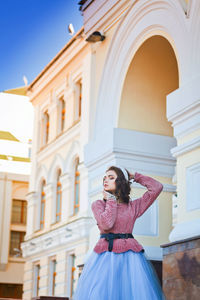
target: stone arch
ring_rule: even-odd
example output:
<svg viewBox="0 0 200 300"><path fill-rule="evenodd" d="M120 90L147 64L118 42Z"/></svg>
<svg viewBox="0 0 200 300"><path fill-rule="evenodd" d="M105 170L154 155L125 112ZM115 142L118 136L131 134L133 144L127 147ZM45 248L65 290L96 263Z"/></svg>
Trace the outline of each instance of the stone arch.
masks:
<svg viewBox="0 0 200 300"><path fill-rule="evenodd" d="M39 192L42 181L45 180L46 184L47 184L48 173L46 167L43 165L41 165L37 172L35 185L35 189L38 193Z"/></svg>
<svg viewBox="0 0 200 300"><path fill-rule="evenodd" d="M125 78L120 101L120 106L118 112L118 122L117 127L137 131L173 137L173 129L166 116L166 96L178 88L178 72L177 61L173 49L167 39L159 35L155 35L144 41L144 42L136 52L130 64Z"/></svg>
<svg viewBox="0 0 200 300"><path fill-rule="evenodd" d="M67 173L71 173L72 169L73 171L73 166L76 159L78 156L80 159L80 145L78 141L73 141L73 143L72 143L70 148L68 152L65 164L64 172Z"/></svg>
<svg viewBox="0 0 200 300"><path fill-rule="evenodd" d="M62 174L63 173L64 165L64 161L60 154L56 154L56 155L53 160L49 169L47 181L49 182L47 183L51 183L54 182L55 178L56 175L58 170L61 169Z"/></svg>
<svg viewBox="0 0 200 300"><path fill-rule="evenodd" d="M94 136L104 136L104 131L111 133L112 129L117 127L120 99L125 77L129 66L135 54L144 41L155 35L160 35L166 38L172 46L177 60L179 73L179 85L184 79L185 69L186 67L184 63L188 56L189 51L187 47L183 47L188 39L185 18L186 20L185 14L179 2L171 2L163 0L164 1L144 1L139 1L133 4L123 19L118 26L113 37L105 63L99 90L96 113L96 122L94 132ZM102 115L104 121L102 125Z"/></svg>

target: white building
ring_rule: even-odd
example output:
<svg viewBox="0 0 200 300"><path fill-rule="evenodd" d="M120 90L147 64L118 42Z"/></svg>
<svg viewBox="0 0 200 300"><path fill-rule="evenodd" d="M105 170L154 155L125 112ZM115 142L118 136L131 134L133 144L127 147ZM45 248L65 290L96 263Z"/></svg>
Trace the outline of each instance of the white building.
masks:
<svg viewBox="0 0 200 300"><path fill-rule="evenodd" d="M28 229L23 251L26 261L26 271L24 279L24 299L29 299L34 295L44 295L71 296L78 278L78 265L83 264L98 239L99 234L90 210L91 202L102 197L102 178L108 165L122 165L131 171L135 171L152 176L164 184L164 190L152 206L136 223L133 234L145 248L150 260L162 263L163 255L160 245L199 235L200 206L198 201L199 189L198 181L199 177L200 150L199 146L200 124L199 100L200 96L199 85L200 46L199 31L200 2L196 0L185 1L157 0L148 1L114 0L90 1L80 1L85 25L44 69L30 85L28 89L30 98L35 110L33 149L33 165L31 175L29 194ZM172 205L172 197L177 192L177 215L173 222ZM133 197L137 197L145 191L136 184L133 188ZM106 36L96 43L90 42L97 33Z"/></svg>

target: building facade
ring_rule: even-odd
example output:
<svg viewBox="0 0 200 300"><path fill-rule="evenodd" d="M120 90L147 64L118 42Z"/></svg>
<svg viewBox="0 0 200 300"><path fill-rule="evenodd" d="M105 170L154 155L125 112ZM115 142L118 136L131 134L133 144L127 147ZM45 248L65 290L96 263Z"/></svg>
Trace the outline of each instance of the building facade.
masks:
<svg viewBox="0 0 200 300"><path fill-rule="evenodd" d="M23 245L23 253L26 260L24 279L24 299L30 299L34 296L41 295L72 296L79 273L77 266L84 261L84 257L88 250L89 230L93 221L89 214L88 191L88 173L84 163L83 145L88 141L87 131L89 107L83 103L89 92L90 82L90 55L87 44L82 37L83 31L82 29L69 42L29 87L28 94L33 105L35 113L32 155L32 168L28 198L28 225L26 241Z"/></svg>
<svg viewBox="0 0 200 300"><path fill-rule="evenodd" d="M100 234L90 211L91 202L102 197L102 178L108 165L122 165L132 172L136 171L154 177L163 183L165 189L148 211L135 224L134 235L143 246L150 260L162 263L164 254L160 245L198 236L200 227L200 208L198 198L199 191L200 135L199 84L200 44L199 29L200 3L196 0L185 1L157 0L148 1L142 0L134 1L106 0L96 1L87 0L80 2L84 22L84 26L45 68L29 86L29 95L35 110L35 122L32 157L33 161L28 199L28 228L23 250L26 261L24 281L24 300L36 295L72 296L79 276L78 266L84 263ZM142 187L134 185L131 195L133 199L145 192ZM100 34L106 38L98 42L90 42L94 37ZM183 279L180 291L181 296L184 285ZM165 283L168 288L169 278L165 278Z"/></svg>
<svg viewBox="0 0 200 300"><path fill-rule="evenodd" d="M0 297L11 298L22 298L24 266L24 258L22 258L21 243L23 242L26 231L27 213L27 206L26 195L28 191L30 168L29 145L21 144L10 132L0 131L0 221Z"/></svg>

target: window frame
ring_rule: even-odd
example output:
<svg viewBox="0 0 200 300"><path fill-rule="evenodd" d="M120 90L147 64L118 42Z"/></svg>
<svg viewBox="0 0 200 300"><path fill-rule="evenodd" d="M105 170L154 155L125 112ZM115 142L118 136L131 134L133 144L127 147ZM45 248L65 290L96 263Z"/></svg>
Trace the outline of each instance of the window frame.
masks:
<svg viewBox="0 0 200 300"><path fill-rule="evenodd" d="M40 273L41 267L39 262L37 262L33 264L33 297L35 297L39 296L40 282Z"/></svg>
<svg viewBox="0 0 200 300"><path fill-rule="evenodd" d="M62 204L62 185L60 179L62 172L61 174L61 169L58 169L57 173L56 182L56 198L55 213L56 211L55 219L55 223L57 223L61 221ZM60 196L60 200L59 207L60 207L59 212L57 212L58 202L58 195ZM59 218L57 221L57 217L59 216Z"/></svg>
<svg viewBox="0 0 200 300"><path fill-rule="evenodd" d="M21 225L25 226L27 223L27 201L25 200L17 199L13 198L12 201L12 206L11 223L13 225ZM21 202L20 209L20 222L14 222L13 220L14 204L15 201ZM23 222L24 217L25 215L25 219Z"/></svg>
<svg viewBox="0 0 200 300"><path fill-rule="evenodd" d="M16 257L14 256L21 257L22 257L21 248L21 244L24 240L24 239L26 232L24 231L14 230L10 230L10 236L9 251L9 256L12 257ZM13 241L12 237L12 233L15 233L13 232L18 233L19 233L20 237L18 243L19 244L15 247L12 247L12 243L13 245L12 241ZM13 248L17 248L19 251L20 252L13 253L12 249L12 248L15 249Z"/></svg>
<svg viewBox="0 0 200 300"><path fill-rule="evenodd" d="M78 169L79 165L79 158L76 158L75 160L74 177L74 184L73 201L73 215L77 215L78 211L79 213L80 207L80 173ZM78 187L78 204L77 201L77 185ZM78 177L78 181L77 179Z"/></svg>
<svg viewBox="0 0 200 300"><path fill-rule="evenodd" d="M46 194L44 190L46 185L46 181L43 179L41 183L40 198L40 213L39 226L39 230L43 230L45 226L45 216L46 200ZM42 207L43 209L43 215L42 213ZM43 219L42 217L43 216Z"/></svg>
<svg viewBox="0 0 200 300"><path fill-rule="evenodd" d="M55 296L56 282L56 278L57 274L56 269L57 261L55 256L54 256L49 259L49 295L51 296Z"/></svg>

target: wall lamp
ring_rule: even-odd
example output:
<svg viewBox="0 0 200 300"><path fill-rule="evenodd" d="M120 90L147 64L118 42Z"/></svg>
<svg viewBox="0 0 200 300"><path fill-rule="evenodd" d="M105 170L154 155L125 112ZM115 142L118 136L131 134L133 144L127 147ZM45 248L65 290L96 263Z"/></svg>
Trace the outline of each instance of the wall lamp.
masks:
<svg viewBox="0 0 200 300"><path fill-rule="evenodd" d="M105 38L106 37L99 32L100 31L96 31L94 32L90 35L89 36L86 40L88 42L95 43L101 41L103 41Z"/></svg>

